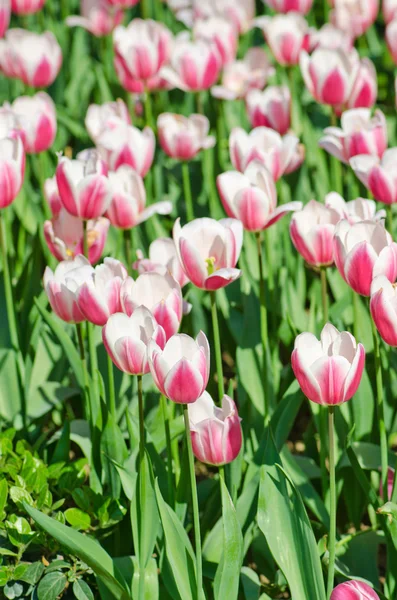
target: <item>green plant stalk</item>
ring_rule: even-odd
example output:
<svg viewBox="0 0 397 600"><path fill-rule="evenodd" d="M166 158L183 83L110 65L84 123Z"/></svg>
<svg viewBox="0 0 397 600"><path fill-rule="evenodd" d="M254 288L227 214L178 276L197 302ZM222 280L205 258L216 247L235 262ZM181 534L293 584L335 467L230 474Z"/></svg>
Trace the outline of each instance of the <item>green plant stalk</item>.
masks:
<svg viewBox="0 0 397 600"><path fill-rule="evenodd" d="M150 127L151 127L154 132L155 130L155 124L153 118L153 114L151 98L150 91L146 90L145 89L144 98L144 105L146 124Z"/></svg>
<svg viewBox="0 0 397 600"><path fill-rule="evenodd" d="M142 0L141 3L141 10L142 18L145 19L146 19L150 18L151 14L151 0Z"/></svg>
<svg viewBox="0 0 397 600"><path fill-rule="evenodd" d="M87 333L89 352L90 362L90 366L92 381L91 408L91 413L93 426L95 426L100 410L99 388L98 373L98 367L97 352L95 344L94 335L94 325L87 321Z"/></svg>
<svg viewBox="0 0 397 600"><path fill-rule="evenodd" d="M174 509L175 505L175 500L174 479L173 474L172 453L170 427L168 410L167 401L164 395L160 395L160 403L163 415L165 434L166 445L167 459L167 467L168 489L168 498L170 506Z"/></svg>
<svg viewBox="0 0 397 600"><path fill-rule="evenodd" d="M196 557L196 569L197 591L197 599L202 598L202 557L201 542L200 523L198 499L193 452L188 412L188 405L184 404L183 408L186 437L188 455L192 500L194 528Z"/></svg>
<svg viewBox="0 0 397 600"><path fill-rule="evenodd" d="M127 270L130 271L132 263L132 249L131 230L129 229L124 229L123 232L124 245L126 261L127 263Z"/></svg>
<svg viewBox="0 0 397 600"><path fill-rule="evenodd" d="M223 372L222 357L220 335L219 324L216 300L216 294L215 290L210 292L211 304L211 309L213 332L214 341L215 349L215 354L216 366L218 382L218 387L219 403L221 403L224 395L224 381Z"/></svg>
<svg viewBox="0 0 397 600"><path fill-rule="evenodd" d="M89 255L88 236L88 232L87 228L88 224L88 221L84 220L83 221L83 252L84 256L88 259Z"/></svg>
<svg viewBox="0 0 397 600"><path fill-rule="evenodd" d="M190 180L189 169L189 165L187 161L182 161L181 166L182 171L183 187L185 202L186 217L188 222L194 220L194 212Z"/></svg>
<svg viewBox="0 0 397 600"><path fill-rule="evenodd" d="M39 179L39 183L43 201L43 208L44 216L46 220L51 220L52 214L44 194L44 187L46 178L45 157L45 152L40 152L38 155ZM42 30L45 31L45 28Z"/></svg>
<svg viewBox="0 0 397 600"><path fill-rule="evenodd" d="M145 439L144 416L143 394L142 387L142 375L137 375L138 398L139 420L139 430L140 434L139 439L139 454L140 466L144 460L145 444Z"/></svg>
<svg viewBox="0 0 397 600"><path fill-rule="evenodd" d="M380 353L379 339L375 325L371 317L372 329L374 348L376 383L377 405L377 414L379 426L381 457L381 476L383 495L384 500L388 498L388 444L384 416L384 399L383 384L382 369Z"/></svg>
<svg viewBox="0 0 397 600"><path fill-rule="evenodd" d="M269 415L267 380L267 369L268 323L268 319L266 303L265 286L262 249L261 240L261 232L256 232L255 234L257 242L257 248L259 271L259 289L260 311L260 322L261 338L263 357L262 376L264 399L264 414L265 422L267 422Z"/></svg>
<svg viewBox="0 0 397 600"><path fill-rule="evenodd" d="M359 338L359 331L358 327L359 319L359 295L353 290L352 289L353 299L353 331L355 339L358 340Z"/></svg>
<svg viewBox="0 0 397 600"><path fill-rule="evenodd" d="M391 204L386 204L387 222L388 227L391 234L393 237L393 205Z"/></svg>
<svg viewBox="0 0 397 600"><path fill-rule="evenodd" d="M321 405L318 416L319 422L320 448L321 475L323 498L325 498L328 487L328 477L326 471L326 443L325 443L327 428L327 419L326 412ZM322 267L320 270L321 284L322 308L323 324L328 323L328 294L327 287L326 268Z"/></svg>
<svg viewBox="0 0 397 600"><path fill-rule="evenodd" d="M333 156L330 157L331 164L331 168L333 183L334 190L343 196L343 189L342 170L342 166L340 160ZM337 127L337 117L332 107L331 110L331 127Z"/></svg>
<svg viewBox="0 0 397 600"><path fill-rule="evenodd" d="M116 408L115 391L114 372L113 363L109 355L107 355L108 375L109 392L109 396L108 407L111 415L114 421L116 421Z"/></svg>
<svg viewBox="0 0 397 600"><path fill-rule="evenodd" d="M93 426L93 424L91 421L91 416L90 397L89 393L88 372L84 346L82 324L80 323L76 323L76 327L79 349L83 372L83 379L84 385L83 392L85 411L85 416L87 421Z"/></svg>
<svg viewBox="0 0 397 600"><path fill-rule="evenodd" d="M328 547L329 549L329 564L328 571L327 594L327 598L329 599L333 590L334 584L335 560L336 532L336 489L335 466L335 449L334 426L334 414L335 408L329 405L328 412L329 442L329 462L330 484L330 527Z"/></svg>
<svg viewBox="0 0 397 600"><path fill-rule="evenodd" d="M321 279L321 286L322 302L322 306L323 320L324 324L328 322L329 317L328 312L328 299L327 282L326 269L325 267L321 267L320 273Z"/></svg>

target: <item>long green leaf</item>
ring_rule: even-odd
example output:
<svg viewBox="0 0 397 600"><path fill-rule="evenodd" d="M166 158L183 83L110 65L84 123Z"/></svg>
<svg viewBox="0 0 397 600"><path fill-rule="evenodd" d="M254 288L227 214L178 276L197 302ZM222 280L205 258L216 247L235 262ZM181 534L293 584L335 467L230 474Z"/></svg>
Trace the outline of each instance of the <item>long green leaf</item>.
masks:
<svg viewBox="0 0 397 600"><path fill-rule="evenodd" d="M159 517L154 486L154 479L149 456L145 453L144 459L141 464L136 483L135 493L131 502L131 520L134 542L135 547L140 569L145 569L152 555L159 527Z"/></svg>

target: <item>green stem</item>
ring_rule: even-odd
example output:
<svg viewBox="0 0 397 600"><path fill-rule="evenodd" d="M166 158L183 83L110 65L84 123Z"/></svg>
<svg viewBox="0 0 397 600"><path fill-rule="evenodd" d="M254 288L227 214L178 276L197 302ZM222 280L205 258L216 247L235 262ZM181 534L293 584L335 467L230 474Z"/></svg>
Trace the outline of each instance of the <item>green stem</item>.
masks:
<svg viewBox="0 0 397 600"><path fill-rule="evenodd" d="M160 402L163 415L165 434L166 443L167 459L167 466L168 488L169 501L171 508L174 508L175 504L174 479L173 476L172 453L170 427L168 411L167 401L164 395L160 395Z"/></svg>
<svg viewBox="0 0 397 600"><path fill-rule="evenodd" d="M91 411L90 406L89 391L88 372L83 337L82 323L77 323L76 327L79 349L82 366L83 374L83 391L82 389L84 399L85 415L86 420L91 424Z"/></svg>
<svg viewBox="0 0 397 600"><path fill-rule="evenodd" d="M269 409L267 399L267 356L268 334L268 320L266 303L265 286L264 276L263 259L261 240L261 232L256 232L257 248L259 271L259 288L260 310L260 322L261 338L263 357L262 375L264 399L264 416L266 421L269 415L268 414Z"/></svg>
<svg viewBox="0 0 397 600"><path fill-rule="evenodd" d="M358 327L359 319L359 304L360 300L358 294L352 290L353 298L353 331L355 339L358 340L359 338L359 331Z"/></svg>
<svg viewBox="0 0 397 600"><path fill-rule="evenodd" d="M191 488L193 514L196 554L196 567L197 589L197 599L202 598L202 558L201 543L200 522L198 501L197 488L195 474L194 456L193 453L187 405L183 405L184 418L189 465L189 469Z"/></svg>
<svg viewBox="0 0 397 600"><path fill-rule="evenodd" d="M192 195L190 180L189 169L189 164L184 160L181 164L182 171L183 185L185 200L186 217L188 222L194 220L194 213Z"/></svg>
<svg viewBox="0 0 397 600"><path fill-rule="evenodd" d="M141 0L141 14L143 19L147 19L150 18L150 8L151 0Z"/></svg>
<svg viewBox="0 0 397 600"><path fill-rule="evenodd" d="M388 204L387 206L386 204L387 220L387 224L389 228L389 230L392 236L393 236L393 211L392 204Z"/></svg>
<svg viewBox="0 0 397 600"><path fill-rule="evenodd" d="M218 387L219 403L221 403L224 395L224 381L223 372L222 357L220 335L218 315L216 301L216 294L215 290L210 292L211 304L211 310L215 351L216 366L218 382Z"/></svg>
<svg viewBox="0 0 397 600"><path fill-rule="evenodd" d="M150 127L151 127L153 131L155 130L155 126L153 118L153 113L152 109L151 96L149 91L145 89L144 98L144 105L146 124Z"/></svg>
<svg viewBox="0 0 397 600"><path fill-rule="evenodd" d="M107 355L108 369L108 373L109 395L109 403L108 407L111 415L112 415L114 421L116 421L116 408L115 393L114 372L113 363L109 355Z"/></svg>
<svg viewBox="0 0 397 600"><path fill-rule="evenodd" d="M84 255L88 260L89 256L88 237L88 221L84 220L83 221L83 251Z"/></svg>
<svg viewBox="0 0 397 600"><path fill-rule="evenodd" d="M131 230L127 229L124 229L123 232L124 243L125 253L127 265L127 270L130 271L132 263L132 253L131 234Z"/></svg>
<svg viewBox="0 0 397 600"><path fill-rule="evenodd" d="M145 438L144 415L143 395L142 388L142 375L137 375L138 391L138 396L139 418L139 430L140 434L139 441L139 455L140 463L141 465L144 459L145 445Z"/></svg>
<svg viewBox="0 0 397 600"><path fill-rule="evenodd" d="M335 467L335 450L334 427L334 413L335 409L333 406L329 406L328 412L329 440L329 461L330 483L330 527L328 547L329 547L329 564L328 571L327 598L329 599L333 590L334 584L335 558L336 532L336 490Z"/></svg>
<svg viewBox="0 0 397 600"><path fill-rule="evenodd" d="M94 326L91 322L87 322L87 332L89 351L92 382L91 411L92 421L94 426L95 426L100 410L99 388L98 375L98 367L97 352L95 344L94 335Z"/></svg>
<svg viewBox="0 0 397 600"><path fill-rule="evenodd" d="M379 340L375 325L371 317L374 348L375 367L376 379L377 409L377 414L379 427L381 456L381 476L383 495L385 502L388 497L388 444L384 416L384 402L382 370L380 351Z"/></svg>
<svg viewBox="0 0 397 600"><path fill-rule="evenodd" d="M342 171L342 167L341 163L339 159L333 156L330 157L331 167L331 171L333 180L333 184L334 190L343 196L343 186ZM337 127L337 118L335 113L333 109L331 109L331 127Z"/></svg>
<svg viewBox="0 0 397 600"><path fill-rule="evenodd" d="M322 267L320 272L321 274L321 282L322 302L323 320L324 324L328 322L328 302L327 283L326 268Z"/></svg>
<svg viewBox="0 0 397 600"><path fill-rule="evenodd" d="M46 178L45 152L38 153L39 184L43 200L43 208L44 216L46 220L51 220L52 214L44 195L44 186Z"/></svg>

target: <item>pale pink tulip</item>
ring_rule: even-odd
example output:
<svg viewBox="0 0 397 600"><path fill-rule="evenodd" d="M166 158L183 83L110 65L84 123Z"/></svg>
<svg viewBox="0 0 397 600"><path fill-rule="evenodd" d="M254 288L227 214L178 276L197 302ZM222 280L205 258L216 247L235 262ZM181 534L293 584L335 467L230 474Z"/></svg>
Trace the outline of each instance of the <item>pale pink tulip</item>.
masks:
<svg viewBox="0 0 397 600"><path fill-rule="evenodd" d="M109 128L102 132L97 141L97 147L101 155L107 164L110 170L115 171L122 165L130 165L142 178L146 175L152 164L154 156L155 146L155 137L151 127L146 127L141 131L135 127L120 122L113 128Z"/></svg>
<svg viewBox="0 0 397 600"><path fill-rule="evenodd" d="M376 202L370 199L359 198L346 202L341 195L335 192L331 192L325 196L325 206L338 212L341 219L347 219L350 224L365 220L374 220L378 221L386 217L386 211L382 210L376 211Z"/></svg>
<svg viewBox="0 0 397 600"><path fill-rule="evenodd" d="M166 341L164 330L157 323L150 311L145 306L139 306L130 317L123 313L116 313L111 316L102 330L102 337L105 348L111 359L118 369L126 373L133 375L141 375L149 372L148 355L148 345L153 340L159 348L163 348Z"/></svg>
<svg viewBox="0 0 397 600"><path fill-rule="evenodd" d="M62 51L54 35L48 31L40 34L22 29L9 29L6 33L5 38L0 41L0 68L6 76L20 79L27 85L34 87L46 87L52 84L59 72L62 62Z"/></svg>
<svg viewBox="0 0 397 600"><path fill-rule="evenodd" d="M390 148L384 152L381 160L378 156L370 155L357 155L350 160L350 164L356 175L365 186L366 188L370 190L376 200L388 204L392 204L397 202L397 148Z"/></svg>
<svg viewBox="0 0 397 600"><path fill-rule="evenodd" d="M193 12L193 0L165 0L168 8L173 12L176 19L184 24L189 30L193 25L194 21Z"/></svg>
<svg viewBox="0 0 397 600"><path fill-rule="evenodd" d="M63 207L60 197L58 187L55 174L53 177L45 180L43 188L44 196L54 217L58 215Z"/></svg>
<svg viewBox="0 0 397 600"><path fill-rule="evenodd" d="M109 35L114 29L118 25L123 21L123 12L121 8L117 8L110 6L108 0L81 0L80 5L80 16L71 16L66 19L66 24L70 27L80 26L88 31L94 36L99 37Z"/></svg>
<svg viewBox="0 0 397 600"><path fill-rule="evenodd" d="M321 147L344 163L348 164L350 159L357 155L367 154L381 157L387 148L387 128L385 116L382 111L376 110L374 116L371 118L371 110L366 108L361 108L357 109L351 109L342 113L341 120L341 127L329 127L324 130L324 137L320 139L319 146Z"/></svg>
<svg viewBox="0 0 397 600"><path fill-rule="evenodd" d="M360 384L365 362L365 351L363 345L356 342L355 338L347 331L340 332L328 322L322 329L320 341L311 333L302 333L296 337L291 360L293 371L304 394L309 400L321 405L333 406L342 404L352 398Z"/></svg>
<svg viewBox="0 0 397 600"><path fill-rule="evenodd" d="M383 275L379 275L373 279L371 285L370 308L372 317L378 331L383 340L390 346L397 346L397 291L396 284L390 282L388 278Z"/></svg>
<svg viewBox="0 0 397 600"><path fill-rule="evenodd" d="M396 40L397 32L397 18L393 19L395 20L390 21L386 28L385 34L385 38L390 53L393 59L394 63L397 63L397 44Z"/></svg>
<svg viewBox="0 0 397 600"><path fill-rule="evenodd" d="M303 14L307 14L311 8L314 0L264 0L265 4L277 12L282 13L288 13L292 11L297 12Z"/></svg>
<svg viewBox="0 0 397 600"><path fill-rule="evenodd" d="M282 65L295 65L299 63L299 57L302 50L308 50L310 42L310 30L307 22L301 14L294 12L277 15L273 17L260 17L254 20L256 25L262 29L264 37L272 52L277 62Z"/></svg>
<svg viewBox="0 0 397 600"><path fill-rule="evenodd" d="M336 228L334 240L334 256L336 265L341 275L352 289L359 294L370 297L371 282L377 275L384 275L390 281L395 281L397 274L397 244L393 242L391 237L384 227L383 221L363 221L350 225L347 220L341 220Z"/></svg>
<svg viewBox="0 0 397 600"><path fill-rule="evenodd" d="M351 580L338 585L333 591L331 595L330 600L380 600L378 595L370 586L365 583L361 581Z"/></svg>
<svg viewBox="0 0 397 600"><path fill-rule="evenodd" d="M207 464L218 466L230 463L237 458L242 446L242 433L237 408L232 398L224 394L222 400L222 407L217 407L209 393L205 391L197 401L189 405L188 410L193 451L198 460Z"/></svg>
<svg viewBox="0 0 397 600"><path fill-rule="evenodd" d="M0 39L4 36L8 28L10 23L11 9L11 0L0 0Z"/></svg>
<svg viewBox="0 0 397 600"><path fill-rule="evenodd" d="M120 291L120 296L122 309L126 314L131 315L137 307L143 305L151 311L158 324L162 326L168 339L178 331L182 317L182 309L183 307L181 289L179 283L168 273L161 275L155 272L147 272L140 275L135 281L130 276L125 280Z"/></svg>
<svg viewBox="0 0 397 600"><path fill-rule="evenodd" d="M226 286L240 277L241 271L235 268L241 251L243 236L243 227L240 221L233 219L223 219L219 221L208 218L200 218L192 221L181 228L180 219L176 220L173 230L173 235L179 259L187 276L194 285L202 289L215 290Z"/></svg>
<svg viewBox="0 0 397 600"><path fill-rule="evenodd" d="M290 129L291 96L290 89L286 86L269 86L262 92L256 89L250 90L246 97L246 103L248 116L252 127L264 126L273 129L283 136Z"/></svg>
<svg viewBox="0 0 397 600"><path fill-rule="evenodd" d="M348 52L353 48L354 41L351 35L347 32L341 30L329 23L325 23L319 30L315 31L315 30L310 33L310 49L311 51L317 48L325 48L334 50L340 48Z"/></svg>
<svg viewBox="0 0 397 600"><path fill-rule="evenodd" d="M148 272L155 272L164 275L168 273L178 282L181 288L187 284L189 280L184 271L178 256L173 238L159 238L151 243L149 247L149 257L145 259L141 251L137 251L137 261L133 264L133 268L140 274Z"/></svg>
<svg viewBox="0 0 397 600"><path fill-rule="evenodd" d="M126 9L134 6L138 4L140 0L106 0L106 1L109 5L114 6L118 8Z"/></svg>
<svg viewBox="0 0 397 600"><path fill-rule="evenodd" d="M296 146L295 144L291 157L291 158L287 165L285 169L284 174L289 174L297 170L301 166L304 161L305 157L305 146L299 142Z"/></svg>
<svg viewBox="0 0 397 600"><path fill-rule="evenodd" d="M201 150L210 148L215 145L215 137L208 135L210 126L208 118L203 115L197 114L193 114L188 117L172 113L163 113L159 115L157 122L159 141L162 148L167 155L179 160L190 160L196 156Z"/></svg>
<svg viewBox="0 0 397 600"><path fill-rule="evenodd" d="M155 384L162 394L176 403L189 404L195 402L204 392L208 382L210 369L210 350L207 338L201 330L195 340L185 334L176 334L169 339L163 351L155 342L151 342L148 347L148 356L150 371L153 377Z"/></svg>
<svg viewBox="0 0 397 600"><path fill-rule="evenodd" d="M308 264L318 267L330 266L334 262L333 251L333 238L337 224L340 220L341 216L336 210L329 208L323 204L312 199L306 204L302 210L294 213L291 219L290 228L290 233L292 241L295 247Z"/></svg>
<svg viewBox="0 0 397 600"><path fill-rule="evenodd" d="M23 143L20 137L17 136L13 138L9 137L0 139L0 209L4 208L10 205L17 196L22 186L24 177L25 167L25 155Z"/></svg>
<svg viewBox="0 0 397 600"><path fill-rule="evenodd" d="M84 249L83 230L83 220L78 217L71 216L62 206L59 212L50 220L44 222L44 236L49 249L55 258L60 261L73 259L76 256L83 253ZM87 221L88 260L91 264L95 264L100 259L105 245L110 224L109 220L103 217L97 219Z"/></svg>
<svg viewBox="0 0 397 600"><path fill-rule="evenodd" d="M221 17L214 17L206 19L200 19L195 22L193 30L193 37L197 40L202 40L215 45L220 55L222 66L226 65L233 61L236 57L238 41L238 35L233 23Z"/></svg>
<svg viewBox="0 0 397 600"><path fill-rule="evenodd" d="M85 127L92 140L96 143L103 132L111 130L123 124L131 125L131 118L129 114L128 108L123 100L118 99L113 102L108 102L101 105L91 104L88 108L85 119Z"/></svg>
<svg viewBox="0 0 397 600"><path fill-rule="evenodd" d="M20 15L26 15L35 13L42 9L45 3L45 0L11 0L11 9L13 13Z"/></svg>
<svg viewBox="0 0 397 600"><path fill-rule="evenodd" d="M111 202L107 210L106 214L112 225L124 229L129 229L138 225L157 213L163 215L172 213L172 204L168 201L163 201L152 204L146 208L146 191L142 179L134 170L130 165L122 165L114 172L109 172L108 177L110 183L112 198Z"/></svg>
<svg viewBox="0 0 397 600"><path fill-rule="evenodd" d="M331 13L331 22L338 28L355 37L361 36L375 21L379 10L379 0L334 0L333 5L333 9Z"/></svg>
<svg viewBox="0 0 397 600"><path fill-rule="evenodd" d="M292 162L296 160L296 153L298 152L299 142L298 138L292 135L286 135L283 137L275 131L266 127L258 127L254 129L248 134L241 128L237 127L232 130L229 139L229 148L231 161L235 169L241 172L245 171L250 163L255 160L262 163L269 170L275 182L285 173Z"/></svg>
<svg viewBox="0 0 397 600"><path fill-rule="evenodd" d="M233 23L237 31L241 34L249 30L252 20L255 15L255 0L233 0L233 3L229 0L192 0L193 4L193 14L195 19L202 18L208 18L214 16L221 17Z"/></svg>
<svg viewBox="0 0 397 600"><path fill-rule="evenodd" d="M377 77L376 70L372 61L366 58L362 58L358 63L358 69L354 81L354 83L347 100L347 108L358 108L363 107L372 108L376 102L378 90Z"/></svg>
<svg viewBox="0 0 397 600"><path fill-rule="evenodd" d="M107 168L105 164L99 157L97 151L93 150L88 152L85 159L78 159L72 160L65 157L60 157L56 172L56 178L61 201L65 209L71 214L86 220L90 219L94 219L103 215L109 206L112 198L111 193L110 181L107 176Z"/></svg>
<svg viewBox="0 0 397 600"><path fill-rule="evenodd" d="M288 213L302 208L302 202L291 202L277 206L277 194L274 182L268 170L259 163L251 162L244 174L237 171L229 171L218 176L217 183L218 190L225 210L229 217L234 217L242 222L244 229L251 231L260 231L271 226Z"/></svg>
<svg viewBox="0 0 397 600"><path fill-rule="evenodd" d="M397 17L397 0L383 0L382 6L382 10L384 18L386 24L388 24L394 19Z"/></svg>
<svg viewBox="0 0 397 600"><path fill-rule="evenodd" d="M24 143L25 151L30 154L36 154L48 150L52 145L55 139L57 129L56 110L54 102L48 94L44 92L40 92L32 96L21 96L15 100L11 106L11 109L16 116Z"/></svg>

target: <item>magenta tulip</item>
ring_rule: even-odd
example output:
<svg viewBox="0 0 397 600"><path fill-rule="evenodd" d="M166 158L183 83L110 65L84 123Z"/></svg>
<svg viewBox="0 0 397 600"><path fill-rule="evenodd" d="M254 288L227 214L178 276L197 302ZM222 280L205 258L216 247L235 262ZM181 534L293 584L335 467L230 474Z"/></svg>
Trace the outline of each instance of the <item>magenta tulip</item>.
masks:
<svg viewBox="0 0 397 600"><path fill-rule="evenodd" d="M133 264L133 268L140 274L148 272L155 272L165 276L168 272L178 282L182 289L189 281L183 269L177 253L173 238L159 238L151 243L149 247L149 258L144 258L141 251L137 251L137 261Z"/></svg>
<svg viewBox="0 0 397 600"><path fill-rule="evenodd" d="M155 146L155 137L151 127L146 127L141 131L135 127L127 125L122 122L118 122L114 127L108 128L101 134L97 140L97 146L101 155L106 162L110 170L115 171L122 165L130 165L142 178L146 175L152 164L154 156Z"/></svg>
<svg viewBox="0 0 397 600"><path fill-rule="evenodd" d="M290 127L291 95L289 88L286 86L269 86L263 92L255 89L249 91L246 97L246 104L248 116L252 127L264 126L275 130L281 135L286 134Z"/></svg>
<svg viewBox="0 0 397 600"><path fill-rule="evenodd" d="M15 100L11 106L11 109L16 115L24 144L25 151L30 154L36 154L48 150L54 142L57 130L56 111L55 104L49 95L44 92L40 92L33 96L21 96Z"/></svg>
<svg viewBox="0 0 397 600"><path fill-rule="evenodd" d="M371 155L357 155L350 160L350 164L356 175L365 186L373 195L375 199L386 204L392 204L397 202L397 148L391 148L386 150L381 159L377 156Z"/></svg>
<svg viewBox="0 0 397 600"><path fill-rule="evenodd" d="M22 139L18 136L14 138L6 138L0 139L0 209L7 207L15 200L22 186L23 182L25 167L25 154Z"/></svg>
<svg viewBox="0 0 397 600"><path fill-rule="evenodd" d="M338 585L333 591L331 595L330 600L380 600L378 595L370 586L363 582L359 581L352 580Z"/></svg>
<svg viewBox="0 0 397 600"><path fill-rule="evenodd" d="M314 0L264 0L267 5L271 8L277 12L283 13L287 13L292 11L297 12L303 14L307 14L311 8Z"/></svg>
<svg viewBox="0 0 397 600"><path fill-rule="evenodd" d="M217 49L220 56L222 67L232 62L236 57L238 41L238 35L235 27L233 23L221 17L213 17L206 19L200 19L195 21L193 31L194 40L202 40L214 45Z"/></svg>
<svg viewBox="0 0 397 600"><path fill-rule="evenodd" d="M277 62L281 65L295 65L299 63L299 57L302 50L308 50L310 39L309 35L310 31L307 22L301 14L295 12L291 13L277 15L273 17L260 17L254 20L256 25L262 29L264 37L272 52Z"/></svg>
<svg viewBox="0 0 397 600"><path fill-rule="evenodd" d="M129 114L128 108L123 100L119 99L113 102L108 102L101 105L91 104L88 108L85 120L85 126L92 140L96 143L104 131L115 129L114 128L123 124L131 125L131 118Z"/></svg>
<svg viewBox="0 0 397 600"><path fill-rule="evenodd" d="M9 27L11 14L11 0L0 0L0 38L2 38Z"/></svg>
<svg viewBox="0 0 397 600"><path fill-rule="evenodd" d="M203 115L193 114L188 117L181 115L170 113L163 113L159 115L157 122L159 141L162 148L167 155L178 160L190 160L196 156L201 150L210 148L215 145L215 137L208 135L210 126L208 118Z"/></svg>
<svg viewBox="0 0 397 600"><path fill-rule="evenodd" d="M81 16L68 16L65 23L70 27L80 26L88 31L93 35L97 37L107 36L113 31L115 27L121 23L124 15L121 9L113 7L109 4L108 0L81 0L80 5Z"/></svg>
<svg viewBox="0 0 397 600"><path fill-rule="evenodd" d="M13 13L20 15L26 15L35 13L42 9L45 3L45 0L11 0L11 9Z"/></svg>
<svg viewBox="0 0 397 600"><path fill-rule="evenodd" d="M388 278L383 275L379 275L373 279L371 286L370 307L373 320L383 340L389 345L395 347L397 346L397 293L396 284L390 282Z"/></svg>

